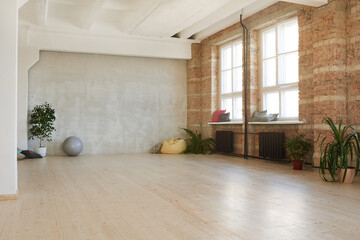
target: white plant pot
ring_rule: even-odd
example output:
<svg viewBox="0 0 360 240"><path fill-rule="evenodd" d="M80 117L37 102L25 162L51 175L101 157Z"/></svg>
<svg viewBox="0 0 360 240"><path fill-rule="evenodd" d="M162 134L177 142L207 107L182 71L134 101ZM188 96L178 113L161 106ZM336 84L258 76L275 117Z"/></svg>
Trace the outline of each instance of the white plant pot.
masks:
<svg viewBox="0 0 360 240"><path fill-rule="evenodd" d="M46 155L46 147L39 147L34 149L35 151L36 152L42 156L43 157L47 156Z"/></svg>

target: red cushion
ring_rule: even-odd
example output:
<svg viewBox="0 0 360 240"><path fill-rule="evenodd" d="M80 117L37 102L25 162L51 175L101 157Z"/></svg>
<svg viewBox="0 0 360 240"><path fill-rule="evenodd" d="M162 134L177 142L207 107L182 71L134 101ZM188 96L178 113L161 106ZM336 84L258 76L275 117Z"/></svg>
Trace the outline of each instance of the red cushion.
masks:
<svg viewBox="0 0 360 240"><path fill-rule="evenodd" d="M220 114L220 113L224 113L227 111L225 110L216 110L213 115L212 122L218 122Z"/></svg>

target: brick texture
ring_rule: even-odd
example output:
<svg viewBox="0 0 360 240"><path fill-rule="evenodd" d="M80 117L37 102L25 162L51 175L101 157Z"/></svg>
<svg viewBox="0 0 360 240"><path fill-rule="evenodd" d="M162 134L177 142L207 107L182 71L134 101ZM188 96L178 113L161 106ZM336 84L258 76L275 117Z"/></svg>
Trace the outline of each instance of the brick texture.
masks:
<svg viewBox="0 0 360 240"><path fill-rule="evenodd" d="M299 119L306 123L302 125L249 125L249 132L253 133L273 131L285 132L287 138L296 132L304 133L315 143L319 133L324 131L327 127L321 121L326 117L330 117L337 122L342 119L348 124L360 125L360 0L332 0L327 4L318 8L306 7L292 3L279 2L247 18L243 21L250 31L250 51L247 53L249 57L249 75L248 118L255 111L260 109L260 96L259 87L260 79L258 66L259 38L259 29L291 15L297 16L299 27ZM214 111L219 108L219 95L218 91L219 79L218 67L219 57L219 45L229 39L242 38L241 24L237 23L205 39L199 44L193 44L193 59L189 61L188 80L188 127L198 129L206 136L214 137L217 130L231 130L237 133L235 137L235 152L243 154L243 125L208 125ZM249 155L258 155L258 138L256 134L249 134ZM319 154L319 149L317 148L314 155L314 164L318 166Z"/></svg>
<svg viewBox="0 0 360 240"><path fill-rule="evenodd" d="M347 17L346 20L346 45L347 59L346 74L348 86L348 95L347 99L348 103L348 122L354 124L358 126L360 125L360 1L356 0L352 0L348 2L348 6L346 10Z"/></svg>
<svg viewBox="0 0 360 240"><path fill-rule="evenodd" d="M201 124L202 126L201 115L202 110L201 101L201 94L202 88L201 83L202 79L201 74L201 65L202 61L201 56L201 44L192 44L192 59L188 61L187 86L187 128L192 129L190 130L201 132Z"/></svg>

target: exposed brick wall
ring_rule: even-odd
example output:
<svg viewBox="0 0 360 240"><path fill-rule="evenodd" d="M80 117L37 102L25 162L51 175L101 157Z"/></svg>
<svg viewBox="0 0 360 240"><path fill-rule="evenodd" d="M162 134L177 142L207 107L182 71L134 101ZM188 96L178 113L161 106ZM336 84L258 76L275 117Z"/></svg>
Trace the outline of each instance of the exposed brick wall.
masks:
<svg viewBox="0 0 360 240"><path fill-rule="evenodd" d="M312 35L313 47L313 60L314 102L314 140L317 138L319 133L324 130L325 126L321 121L326 117L330 117L336 121L343 119L346 121L347 111L347 103L346 99L347 95L346 69L346 36L345 31L346 7L347 1L338 0L331 2L325 6L315 9L313 13ZM315 164L318 165L319 155L319 148L314 155Z"/></svg>
<svg viewBox="0 0 360 240"><path fill-rule="evenodd" d="M306 137L312 140L315 138L314 135L314 91L311 90L314 89L313 70L313 53L312 46L313 44L312 39L313 31L312 27L313 21L313 9L308 7L299 10L298 13L299 35L299 81L298 85L299 89L299 118L306 123L298 126L298 132L306 135ZM308 162L312 162L311 156L309 157Z"/></svg>
<svg viewBox="0 0 360 240"><path fill-rule="evenodd" d="M315 93L311 90L314 89L314 81L313 66L314 62L313 47L313 15L314 9L307 7L299 10L298 13L299 37L299 84L298 82L299 90L299 118L307 123L299 126L299 132L303 133L310 139L314 139L314 133L313 129L314 125L314 99Z"/></svg>
<svg viewBox="0 0 360 240"><path fill-rule="evenodd" d="M202 109L202 122L201 129L203 137L211 137L212 129L206 122L211 121L212 114L218 107L217 97L218 77L218 62L219 58L218 53L218 47L214 46L207 47L206 45L202 44L202 62L201 73L202 79L201 83L202 85L202 90L201 95L202 99L201 103Z"/></svg>
<svg viewBox="0 0 360 240"><path fill-rule="evenodd" d="M271 131L278 131L285 132L287 137L296 132L303 132L311 139L316 140L320 131L324 130L326 125L322 124L323 117L330 117L337 121L341 119L348 123L360 125L360 0L332 0L327 4L318 8L305 7L300 5L280 2L244 20L250 31L250 41L249 84L248 113L249 119L254 110L261 110L259 91L260 78L258 68L258 54L259 50L258 39L258 29L274 23L278 19L297 14L299 26L299 119L306 123L302 125L249 125L249 132L253 133ZM206 136L215 136L216 130L230 130L241 133L243 132L243 125L208 125L214 110L219 108L219 95L217 91L219 82L218 69L219 53L218 46L228 39L241 38L241 29L240 24L235 24L209 37L201 42L201 51L193 51L195 60L201 57L201 71L197 68L201 77L201 131ZM249 154L258 155L258 142L257 135L249 135ZM243 135L235 135L235 152L243 154ZM319 151L317 148L314 158L314 163L318 165Z"/></svg>
<svg viewBox="0 0 360 240"><path fill-rule="evenodd" d="M192 44L192 59L188 61L187 87L187 128L191 129L195 131L201 132L201 114L202 110L201 101L201 89L202 91L201 82L201 65L202 61L201 56L201 44Z"/></svg>
<svg viewBox="0 0 360 240"><path fill-rule="evenodd" d="M346 38L347 49L346 47L347 55L347 65L346 69L348 86L348 122L353 124L360 125L360 1L356 0L349 0L347 9L346 28Z"/></svg>

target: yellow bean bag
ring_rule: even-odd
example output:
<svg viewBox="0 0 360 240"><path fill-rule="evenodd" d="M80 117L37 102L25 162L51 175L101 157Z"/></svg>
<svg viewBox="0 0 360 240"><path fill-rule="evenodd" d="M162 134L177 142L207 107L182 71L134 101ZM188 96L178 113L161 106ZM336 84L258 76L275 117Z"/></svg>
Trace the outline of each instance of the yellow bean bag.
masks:
<svg viewBox="0 0 360 240"><path fill-rule="evenodd" d="M183 152L186 148L186 143L184 139L171 139L163 141L161 151L161 153L170 154L178 154Z"/></svg>

